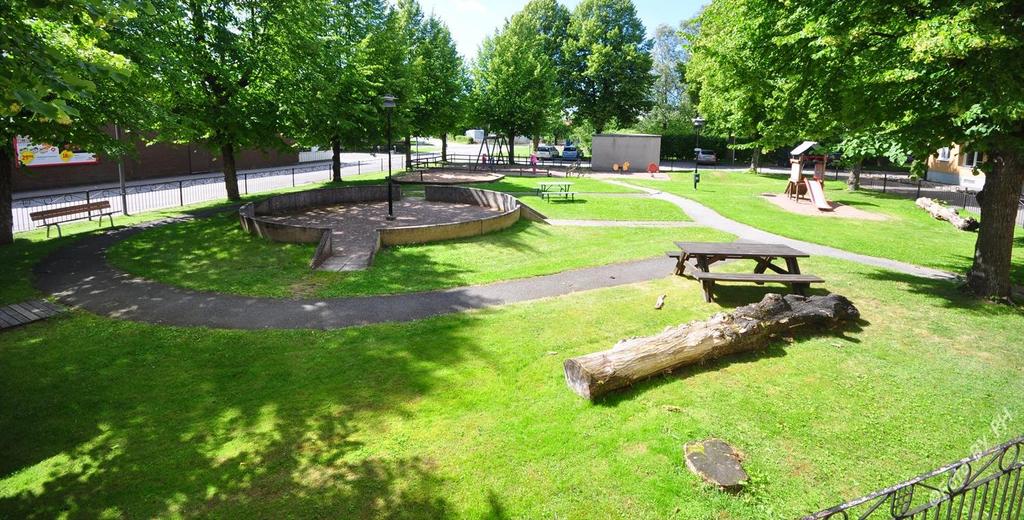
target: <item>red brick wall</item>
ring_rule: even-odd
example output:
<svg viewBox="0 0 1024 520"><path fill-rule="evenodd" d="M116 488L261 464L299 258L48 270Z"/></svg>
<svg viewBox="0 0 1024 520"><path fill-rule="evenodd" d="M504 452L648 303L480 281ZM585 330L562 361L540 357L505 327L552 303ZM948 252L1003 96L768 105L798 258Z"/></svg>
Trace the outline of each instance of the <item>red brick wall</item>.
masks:
<svg viewBox="0 0 1024 520"><path fill-rule="evenodd" d="M125 180L132 181L186 175L190 173L219 172L221 161L219 154L215 157L203 147L157 143L150 146L137 145L137 156L125 158ZM117 164L115 159L102 158L99 163L91 165L55 166L30 168L15 168L13 182L14 192L71 187L94 184L118 182ZM298 163L298 154L294 152L244 150L236 154L236 166L240 170L292 165Z"/></svg>

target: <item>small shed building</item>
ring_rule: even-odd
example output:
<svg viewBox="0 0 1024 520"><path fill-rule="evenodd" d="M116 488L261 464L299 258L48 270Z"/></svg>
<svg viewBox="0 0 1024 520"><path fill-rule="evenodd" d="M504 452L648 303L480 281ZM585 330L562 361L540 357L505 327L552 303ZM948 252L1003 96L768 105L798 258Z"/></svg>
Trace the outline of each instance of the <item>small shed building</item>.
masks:
<svg viewBox="0 0 1024 520"><path fill-rule="evenodd" d="M660 166L661 136L648 134L598 134L593 136L591 149L592 153L592 170L598 172L611 172L615 163L621 166L626 162L630 163L630 171L646 171L649 164L653 163Z"/></svg>

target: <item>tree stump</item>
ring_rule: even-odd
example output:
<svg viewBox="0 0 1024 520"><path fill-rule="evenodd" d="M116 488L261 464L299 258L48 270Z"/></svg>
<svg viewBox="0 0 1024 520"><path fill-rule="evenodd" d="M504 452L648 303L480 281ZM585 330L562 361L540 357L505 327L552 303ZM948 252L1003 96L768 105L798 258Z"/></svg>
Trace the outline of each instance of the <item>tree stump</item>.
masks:
<svg viewBox="0 0 1024 520"><path fill-rule="evenodd" d="M740 490L750 478L740 464L741 459L738 453L727 443L719 439L712 438L704 441L687 443L683 449L685 463L688 469L707 482L727 491L734 492Z"/></svg>
<svg viewBox="0 0 1024 520"><path fill-rule="evenodd" d="M916 205L929 212L932 217L936 219L950 222L955 227L963 231L975 231L980 227L980 223L972 217L961 217L957 209L948 206L936 200L925 197L921 197L916 200Z"/></svg>
<svg viewBox="0 0 1024 520"><path fill-rule="evenodd" d="M564 362L564 372L567 384L577 394L588 399L593 399L609 392L676 368L740 352L757 350L766 347L772 338L802 327L831 328L859 319L859 311L846 297L833 294L822 296L779 295L767 294L761 302L741 307L730 313L717 314L710 319L668 328L656 336L621 340L612 349L569 359Z"/></svg>

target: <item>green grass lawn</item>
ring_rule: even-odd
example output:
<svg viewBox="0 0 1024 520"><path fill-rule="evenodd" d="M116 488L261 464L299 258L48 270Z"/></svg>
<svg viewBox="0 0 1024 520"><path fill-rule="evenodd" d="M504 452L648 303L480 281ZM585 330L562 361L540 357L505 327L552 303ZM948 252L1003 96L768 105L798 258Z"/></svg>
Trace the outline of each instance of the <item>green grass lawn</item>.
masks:
<svg viewBox="0 0 1024 520"><path fill-rule="evenodd" d="M42 296L33 287L32 267L51 252L80 238L89 234L107 232L108 227L99 228L95 222L77 221L62 225L64 238L47 238L44 230L35 230L16 234L14 246L0 246L0 264L7 270L4 283L0 284L0 306L20 302ZM118 215L114 217L115 225L121 227L171 217L179 217L199 211L205 211L227 206L224 201L213 201L182 207L134 214L128 217ZM242 197L244 201L258 200L273 194L314 189L333 185L330 183L315 183ZM387 174L378 172L345 177L342 186L356 184L378 184Z"/></svg>
<svg viewBox="0 0 1024 520"><path fill-rule="evenodd" d="M432 244L386 248L378 253L371 268L363 271L338 273L309 271L308 265L315 245L271 243L241 231L235 216L230 214L148 230L113 247L108 257L115 266L143 277L189 288L258 296L291 297L295 296L328 297L424 291L555 273L562 271L660 255L676 240L730 240L729 235L704 228L651 229L568 227L535 224L524 221L507 230L473 238Z"/></svg>
<svg viewBox="0 0 1024 520"><path fill-rule="evenodd" d="M152 326L97 317L81 312L0 334L0 513L0 517L429 518L613 518L746 519L793 518L904 479L959 458L980 438L993 445L1024 429L1020 398L1024 391L1024 347L1020 340L1024 316L1013 309L970 301L948 284L921 281L843 262L814 257L804 267L828 280L826 288L849 296L864 313L860 330L775 343L764 351L679 370L590 405L565 386L561 363L568 357L612 347L619 338L656 333L668 325L707 317L723 307L703 302L695 282L674 278L414 322L331 331L229 331ZM742 451L751 482L735 496L710 488L686 470L680 454L685 441L720 436ZM766 289L746 286L720 292L726 305L758 300ZM1009 411L1008 428L993 434L989 424ZM666 308L657 312L652 305L659 294L668 294Z"/></svg>
<svg viewBox="0 0 1024 520"><path fill-rule="evenodd" d="M541 183L560 182L567 182L572 184L570 191L587 194L594 193L637 193L641 191L613 184L590 178L531 177L505 176L501 181L486 183L475 183L468 186L484 189L513 193L531 193L536 191Z"/></svg>
<svg viewBox="0 0 1024 520"><path fill-rule="evenodd" d="M689 221L689 217L677 206L669 202L655 199L592 194L577 194L573 200L557 198L544 199L535 195L520 195L519 198L526 204L551 219L566 219L636 221Z"/></svg>
<svg viewBox="0 0 1024 520"><path fill-rule="evenodd" d="M685 174L672 174L672 181L629 181L639 185L643 185L697 200L731 219L785 236L831 246L867 255L889 258L958 273L965 272L971 265L977 234L958 231L945 222L935 220L926 212L916 207L913 200L868 190L849 192L842 181L826 181L826 196L831 200L870 212L879 213L890 217L886 222L798 215L788 212L763 199L761 193L783 193L788 177L781 175L753 175L746 173L715 171L702 171L702 180L698 191L692 190L692 176ZM1019 283L1024 283L1024 230L1018 229L1014 260L1014 278Z"/></svg>

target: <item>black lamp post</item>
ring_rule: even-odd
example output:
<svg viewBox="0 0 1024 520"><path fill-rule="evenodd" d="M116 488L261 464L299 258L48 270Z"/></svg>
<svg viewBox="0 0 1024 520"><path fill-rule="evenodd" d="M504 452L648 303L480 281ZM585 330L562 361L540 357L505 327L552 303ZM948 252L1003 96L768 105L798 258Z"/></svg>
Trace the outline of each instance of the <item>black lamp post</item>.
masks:
<svg viewBox="0 0 1024 520"><path fill-rule="evenodd" d="M393 195L392 166L392 134L391 125L392 111L396 105L396 97L389 95L382 96L383 103L386 113L386 128L388 144L388 180L387 185L388 211L387 220L394 220L393 207Z"/></svg>
<svg viewBox="0 0 1024 520"><path fill-rule="evenodd" d="M700 182L700 178L698 170L698 163L700 151L699 143L700 133L702 128L705 124L705 120L698 115L691 120L696 130L695 162L694 173L694 190L696 190L699 182Z"/></svg>

